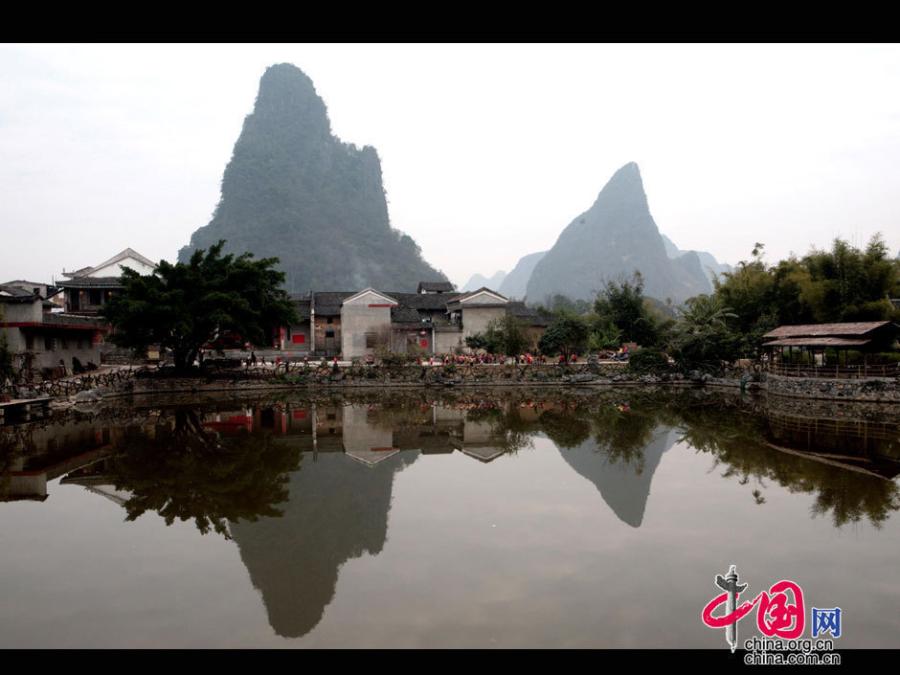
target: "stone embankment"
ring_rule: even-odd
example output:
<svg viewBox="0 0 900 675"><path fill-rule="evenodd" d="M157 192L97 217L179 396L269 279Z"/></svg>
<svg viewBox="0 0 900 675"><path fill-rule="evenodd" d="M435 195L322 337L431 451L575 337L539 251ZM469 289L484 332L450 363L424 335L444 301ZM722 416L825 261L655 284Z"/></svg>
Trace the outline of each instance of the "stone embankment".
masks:
<svg viewBox="0 0 900 675"><path fill-rule="evenodd" d="M883 403L900 403L900 378L875 378L841 379L796 377L767 374L765 385L768 393L775 396L830 400L865 401Z"/></svg>
<svg viewBox="0 0 900 675"><path fill-rule="evenodd" d="M104 397L172 393L197 393L223 391L245 392L290 389L449 387L558 386L689 386L724 387L749 391L766 391L771 395L795 398L900 403L900 380L887 378L873 378L857 380L789 377L763 374L755 379L746 374L723 378L715 378L697 373L681 374L639 375L629 372L624 363L582 363L565 365L551 364L515 365L482 364L437 366L421 365L387 366L381 365L355 365L336 368L330 365L294 365L286 371L282 363L277 369L271 365L252 368L225 369L194 377L177 377L151 369L133 371L125 369L73 382L55 384L52 391L41 392L54 396L59 406L95 402Z"/></svg>

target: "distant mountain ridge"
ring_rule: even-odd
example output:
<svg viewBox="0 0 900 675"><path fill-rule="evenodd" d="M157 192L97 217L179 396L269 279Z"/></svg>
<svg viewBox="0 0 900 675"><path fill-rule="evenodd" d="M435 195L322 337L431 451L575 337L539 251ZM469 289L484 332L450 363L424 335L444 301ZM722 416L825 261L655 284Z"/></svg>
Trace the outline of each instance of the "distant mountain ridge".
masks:
<svg viewBox="0 0 900 675"><path fill-rule="evenodd" d="M390 226L379 158L375 149L343 143L332 133L325 103L317 94L310 78L294 65L284 63L269 67L262 76L253 112L247 116L222 180L221 198L208 225L195 230L188 245L179 250L179 260L186 261L197 248L207 248L221 238L227 240L225 252L251 252L258 257L278 257L286 278L286 290L297 293L325 289L360 289L368 286L414 291L419 281L444 281L447 277L424 261L414 239Z"/></svg>
<svg viewBox="0 0 900 675"><path fill-rule="evenodd" d="M687 253L695 253L698 257L704 272L712 274L717 277L724 273L732 272L734 268L730 265L726 263L719 263L711 253L704 251L689 251L679 249L670 238L663 234L662 236L666 251L670 259L676 259Z"/></svg>
<svg viewBox="0 0 900 675"><path fill-rule="evenodd" d="M558 293L574 299L592 300L607 282L628 278L637 270L643 275L645 294L658 299L681 302L694 295L711 292L712 286L697 254L691 251L672 260L667 254L664 241L650 212L638 165L632 162L619 169L603 188L592 206L569 224L562 232L554 245L536 264L527 285L527 295L529 303L539 303Z"/></svg>
<svg viewBox="0 0 900 675"><path fill-rule="evenodd" d="M535 266L546 255L546 251L536 253L532 253L522 257L506 277L500 287L499 292L507 297L521 300L525 298L527 290L527 285Z"/></svg>
<svg viewBox="0 0 900 675"><path fill-rule="evenodd" d="M498 292L507 275L505 271L499 270L490 277L486 277L479 273L473 275L459 291L463 293L473 291L483 287L487 287Z"/></svg>

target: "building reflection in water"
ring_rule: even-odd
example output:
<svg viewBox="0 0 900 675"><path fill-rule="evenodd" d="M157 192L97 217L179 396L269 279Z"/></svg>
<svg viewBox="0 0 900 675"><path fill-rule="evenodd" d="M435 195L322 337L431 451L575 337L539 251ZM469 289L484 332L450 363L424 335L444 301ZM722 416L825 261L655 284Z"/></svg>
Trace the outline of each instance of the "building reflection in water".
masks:
<svg viewBox="0 0 900 675"><path fill-rule="evenodd" d="M284 637L300 637L316 627L335 594L340 567L350 559L381 554L386 542L395 475L427 455L457 454L485 463L529 449L538 434L552 440L565 464L596 487L601 499L624 525L639 529L646 514L652 482L664 455L679 443L709 455L725 479L761 486L770 483L815 495L814 516L829 514L835 526L866 519L878 526L900 507L895 477L900 471L897 423L884 421L884 415L822 410L815 419L756 402L736 399L723 407L721 397L633 395L628 403L612 392L542 398L520 392L487 397L459 395L434 401L415 395L394 397L391 401L333 399L202 410L179 407L129 414L123 422L115 418L4 428L0 440L0 494L4 500L47 499L50 481L79 485L120 505L132 521L148 511L159 513L169 524L177 520L193 521L201 533L215 532L234 540L254 587L261 593L273 631ZM765 506L764 487L751 492L759 505Z"/></svg>

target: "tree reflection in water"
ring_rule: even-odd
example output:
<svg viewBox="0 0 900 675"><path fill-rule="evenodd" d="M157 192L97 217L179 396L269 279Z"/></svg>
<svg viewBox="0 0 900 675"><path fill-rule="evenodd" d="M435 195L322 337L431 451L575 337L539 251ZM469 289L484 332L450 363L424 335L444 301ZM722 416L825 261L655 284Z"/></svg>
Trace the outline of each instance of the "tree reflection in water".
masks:
<svg viewBox="0 0 900 675"><path fill-rule="evenodd" d="M813 516L831 515L833 524L837 527L867 519L877 528L900 507L900 492L895 482L870 473L859 473L850 467L813 461L816 452L809 452L806 456L775 451L766 440L772 435L771 422L764 414L750 414L740 407L740 400L689 404L681 406L682 430L681 440L697 450L711 454L715 460L715 465L725 465L724 478L737 477L740 483L747 484L752 479L765 489L765 480L773 481L793 492L814 494ZM754 493L757 503L765 504L757 488Z"/></svg>
<svg viewBox="0 0 900 675"><path fill-rule="evenodd" d="M567 464L594 484L624 521L639 527L649 483L663 454L676 442L711 456L722 477L746 486L753 501L764 508L770 483L814 496L813 517L829 515L836 527L866 519L877 527L900 508L900 495L895 481L885 479L897 475L897 425L867 432L877 415L863 419L859 438L820 435L803 445L792 432L779 430L781 416L771 413L765 399L743 398L719 391L652 392L633 390L506 391L394 392L387 395L328 394L321 406L364 407L364 417L356 416L354 443L365 445L368 433L375 445L401 450L426 449L449 451L470 433L485 455L489 445L501 454L512 454L531 446L534 436L544 433L559 449ZM200 532L214 531L228 537L227 521L248 520L281 513L277 506L288 498L286 475L300 465L300 450L295 443L272 442L275 429L259 429L223 437L204 428L200 410L177 408L142 426L129 426L118 432L113 459L106 464L117 489L130 492L126 507L130 521L153 509L171 523L176 519L195 521ZM299 400L290 404L312 409L313 400ZM843 409L837 416L843 429L848 416ZM841 461L812 461L818 457L842 457ZM10 447L2 454L8 459L16 450ZM833 427L813 420L822 429Z"/></svg>
<svg viewBox="0 0 900 675"><path fill-rule="evenodd" d="M275 506L287 499L288 473L298 468L301 456L299 449L273 442L272 435L243 433L234 436L222 437L203 428L200 414L193 410L178 409L161 418L151 429L132 426L125 429L106 468L116 488L131 493L124 505L128 520L133 521L148 511L157 511L169 526L176 520L193 520L201 533L206 534L211 529L229 539L227 521L256 520L262 516L278 516L282 512Z"/></svg>

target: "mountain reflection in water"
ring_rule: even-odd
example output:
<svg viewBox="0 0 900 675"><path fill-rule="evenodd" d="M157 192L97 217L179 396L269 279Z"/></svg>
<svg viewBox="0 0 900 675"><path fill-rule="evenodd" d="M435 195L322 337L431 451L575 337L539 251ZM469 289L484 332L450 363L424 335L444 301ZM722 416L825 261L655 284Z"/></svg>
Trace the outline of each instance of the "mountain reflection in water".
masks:
<svg viewBox="0 0 900 675"><path fill-rule="evenodd" d="M167 522L193 521L200 533L233 538L253 585L262 596L272 629L282 637L301 637L317 626L334 598L341 566L353 558L379 555L385 546L396 475L414 463L431 461L424 455L466 455L465 460L493 465L531 450L537 437L551 440L567 466L590 483L620 522L635 530L644 523L654 476L665 454L677 446L709 455L723 479L738 481L752 502L764 508L770 484L814 496L813 517L828 515L835 527L866 520L879 527L900 507L895 476L900 472L897 411L847 407L822 408L817 418L780 408L777 402L698 392L659 395L637 392L471 392L338 395L256 402L105 410L92 417L0 429L0 498L6 501L48 499L48 481L79 485L123 507L127 521L155 511Z"/></svg>

